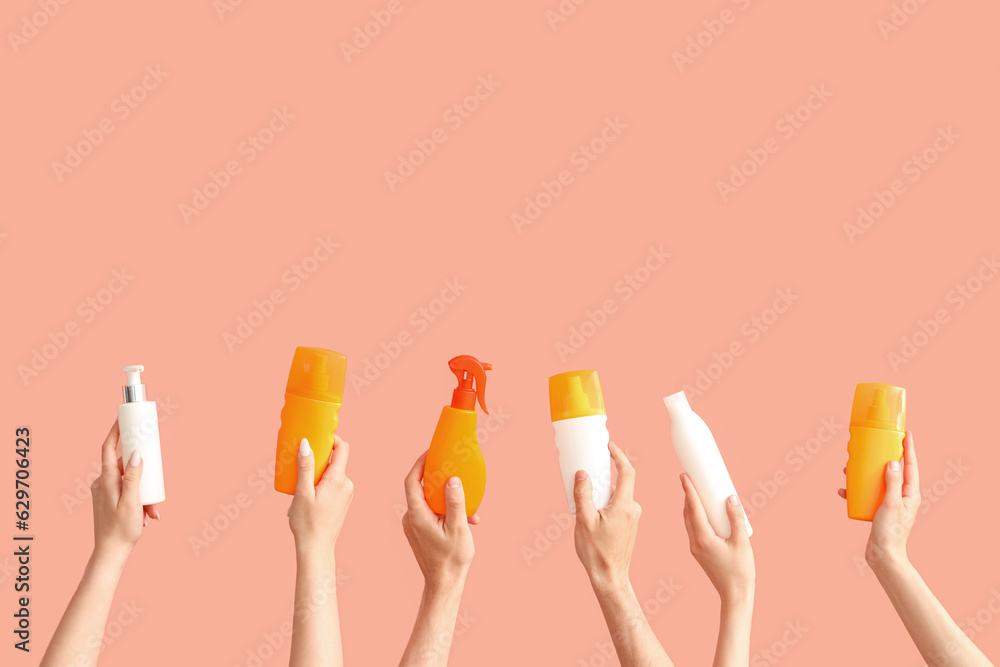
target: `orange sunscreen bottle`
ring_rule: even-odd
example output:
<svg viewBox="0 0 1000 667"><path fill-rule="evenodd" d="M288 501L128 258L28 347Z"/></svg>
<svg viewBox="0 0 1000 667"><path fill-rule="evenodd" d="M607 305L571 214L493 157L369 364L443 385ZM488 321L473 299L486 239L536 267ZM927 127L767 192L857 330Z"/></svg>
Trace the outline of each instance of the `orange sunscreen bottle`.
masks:
<svg viewBox="0 0 1000 667"><path fill-rule="evenodd" d="M346 357L339 353L316 347L296 347L286 387L285 402L281 412L281 425L278 433L275 470L275 490L294 495L298 474L297 455L301 440L307 438L315 457L315 483L320 479L327 466L334 443L334 435L338 422L338 413L341 405L346 376Z"/></svg>
<svg viewBox="0 0 1000 667"><path fill-rule="evenodd" d="M890 460L901 460L903 455L902 441L905 435L905 389L881 383L859 383L856 389L850 421L846 488L848 515L852 519L872 521L885 496L885 470Z"/></svg>
<svg viewBox="0 0 1000 667"><path fill-rule="evenodd" d="M467 517L476 513L484 494L486 478L485 462L478 443L475 409L477 398L485 413L489 414L485 401L486 371L493 369L491 364L481 362L473 356L463 355L449 360L449 367L458 379L458 387L454 390L451 405L444 407L431 441L425 462L423 483L425 498L433 511L441 515L446 514L445 485L448 479L456 476L461 479L465 495Z"/></svg>

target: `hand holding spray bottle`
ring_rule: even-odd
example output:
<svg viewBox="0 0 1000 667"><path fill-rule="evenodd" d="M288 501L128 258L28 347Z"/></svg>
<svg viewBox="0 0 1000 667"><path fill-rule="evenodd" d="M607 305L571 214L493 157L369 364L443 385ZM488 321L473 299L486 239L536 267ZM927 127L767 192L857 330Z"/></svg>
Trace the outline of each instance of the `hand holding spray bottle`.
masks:
<svg viewBox="0 0 1000 667"><path fill-rule="evenodd" d="M886 494L885 469L890 460L902 460L906 413L905 389L881 383L859 383L856 388L850 421L848 451L846 494L849 519L872 521Z"/></svg>

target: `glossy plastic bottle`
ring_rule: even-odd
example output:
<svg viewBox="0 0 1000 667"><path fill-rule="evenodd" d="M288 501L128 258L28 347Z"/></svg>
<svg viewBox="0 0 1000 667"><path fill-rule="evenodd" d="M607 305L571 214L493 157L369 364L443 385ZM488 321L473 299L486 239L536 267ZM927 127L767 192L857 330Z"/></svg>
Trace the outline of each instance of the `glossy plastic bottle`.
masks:
<svg viewBox="0 0 1000 667"><path fill-rule="evenodd" d="M903 452L902 442L905 436L905 389L887 384L875 383L859 383L856 388L850 422L850 439L848 445L847 479L846 488L848 516L853 519L872 521L885 496L885 469L890 460L902 460Z"/></svg>
<svg viewBox="0 0 1000 667"><path fill-rule="evenodd" d="M124 403L118 406L118 419L123 461L127 462L134 451L138 450L142 458L142 473L139 484L139 499L144 506L165 502L165 492L158 426L158 419L155 401L146 401L146 386L141 383L140 374L145 368L141 365L130 365L123 368L128 381L123 387Z"/></svg>
<svg viewBox="0 0 1000 667"><path fill-rule="evenodd" d="M591 480L595 509L603 509L609 501L611 480L611 460L608 447L610 439L601 388L597 372L593 370L582 370L562 373L549 377L550 412L555 432L555 441L559 456L559 464L565 492L571 513L576 514L574 492L576 471L584 470Z"/></svg>
<svg viewBox="0 0 1000 667"><path fill-rule="evenodd" d="M307 438L315 457L315 483L320 479L328 464L333 447L346 377L346 357L338 353L317 347L296 347L286 387L285 402L281 412L281 425L278 433L275 470L275 490L294 495L298 474L297 455L301 440Z"/></svg>
<svg viewBox="0 0 1000 667"><path fill-rule="evenodd" d="M475 406L477 398L485 413L489 414L485 401L486 371L493 369L491 364L481 362L473 356L463 355L449 360L449 367L458 379L458 387L454 390L451 405L444 407L431 441L425 463L423 481L425 498L433 511L441 515L446 514L445 493L444 488L448 479L456 476L461 479L464 490L467 517L475 514L483 498L486 480L485 462L478 443Z"/></svg>
<svg viewBox="0 0 1000 667"><path fill-rule="evenodd" d="M682 468L691 478L702 502L711 525L718 536L727 539L732 535L726 507L729 496L736 495L736 490L716 442L708 426L691 408L683 391L665 397L664 401L671 419L671 438ZM752 535L754 531L746 518L747 535Z"/></svg>

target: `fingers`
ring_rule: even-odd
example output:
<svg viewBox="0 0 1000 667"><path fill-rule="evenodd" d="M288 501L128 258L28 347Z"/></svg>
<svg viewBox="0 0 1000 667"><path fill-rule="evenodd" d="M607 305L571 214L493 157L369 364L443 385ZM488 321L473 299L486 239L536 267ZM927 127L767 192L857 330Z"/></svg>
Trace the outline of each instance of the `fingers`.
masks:
<svg viewBox="0 0 1000 667"><path fill-rule="evenodd" d="M131 505L139 505L139 484L141 477L143 464L141 456L138 450L134 450L127 462L122 479L122 493L118 504L124 503Z"/></svg>
<svg viewBox="0 0 1000 667"><path fill-rule="evenodd" d="M901 494L903 479L901 468L899 461L893 460L887 464L885 473L886 493L884 503L889 504L897 504L901 499Z"/></svg>
<svg viewBox="0 0 1000 667"><path fill-rule="evenodd" d="M609 502L609 505L628 507L632 503L634 492L635 470L621 449L615 443L610 443L609 448L617 470L618 474L615 491Z"/></svg>
<svg viewBox="0 0 1000 667"><path fill-rule="evenodd" d="M404 480L405 493L408 509L412 512L419 514L425 514L431 511L424 496L424 491L421 482L427 454L425 451L416 461Z"/></svg>
<svg viewBox="0 0 1000 667"><path fill-rule="evenodd" d="M726 504L727 512L731 528L730 542L738 544L749 540L749 536L746 524L745 514L737 495L731 495L728 499Z"/></svg>
<svg viewBox="0 0 1000 667"><path fill-rule="evenodd" d="M574 487L574 497L577 518L589 524L593 522L597 512L593 500L592 484L586 471L580 470L576 472Z"/></svg>
<svg viewBox="0 0 1000 667"><path fill-rule="evenodd" d="M303 438L300 442L298 454L298 474L295 495L304 497L310 499L315 497L315 458L307 438Z"/></svg>
<svg viewBox="0 0 1000 667"><path fill-rule="evenodd" d="M918 467L912 432L907 431L903 443L904 452L903 455L903 475L902 496L909 498L916 498L920 496L919 485L919 478Z"/></svg>
<svg viewBox="0 0 1000 667"><path fill-rule="evenodd" d="M681 482L685 492L685 506L684 511L685 521L692 544L698 539L706 535L714 535L714 531L711 526L700 498L689 475L684 472L681 476Z"/></svg>
<svg viewBox="0 0 1000 667"><path fill-rule="evenodd" d="M468 523L471 525L478 525L482 521L481 520L478 514L474 514L473 516L469 517L468 518Z"/></svg>
<svg viewBox="0 0 1000 667"><path fill-rule="evenodd" d="M842 488L838 490L838 495L846 500L847 496L846 493L846 489Z"/></svg>
<svg viewBox="0 0 1000 667"><path fill-rule="evenodd" d="M144 512L147 517L151 519L160 520L161 517L158 508L157 504L144 506Z"/></svg>
<svg viewBox="0 0 1000 667"><path fill-rule="evenodd" d="M118 472L116 450L119 437L119 426L117 418L103 443L101 456L102 464L102 475L107 475L109 480L114 473Z"/></svg>
<svg viewBox="0 0 1000 667"><path fill-rule="evenodd" d="M333 478L339 480L346 477L346 470L350 449L349 444L338 436L334 437L334 448L331 453L329 464L324 474L324 479L328 476L333 476Z"/></svg>
<svg viewBox="0 0 1000 667"><path fill-rule="evenodd" d="M446 516L445 517L445 530L448 532L459 530L464 526L468 525L464 492L461 480L457 477L452 477L447 480L445 487Z"/></svg>

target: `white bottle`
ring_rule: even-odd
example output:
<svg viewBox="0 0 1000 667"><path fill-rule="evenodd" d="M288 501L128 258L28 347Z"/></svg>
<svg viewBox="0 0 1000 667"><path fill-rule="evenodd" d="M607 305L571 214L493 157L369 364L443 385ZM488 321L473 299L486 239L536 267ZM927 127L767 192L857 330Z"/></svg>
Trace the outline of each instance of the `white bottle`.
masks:
<svg viewBox="0 0 1000 667"><path fill-rule="evenodd" d="M555 441L559 454L559 463L566 496L571 513L576 514L574 492L575 476L578 470L585 470L591 480L593 501L596 509L602 509L609 503L611 482L611 459L608 446L610 439L599 380L596 371L572 371L550 377L549 386L551 416L556 435Z"/></svg>
<svg viewBox="0 0 1000 667"><path fill-rule="evenodd" d="M140 372L145 369L141 364L123 367L127 377L127 384L123 387L124 403L118 406L118 419L122 449L123 462L126 466L133 452L138 449L141 456L143 469L139 485L139 499L144 506L164 502L165 495L156 406L155 401L146 401L145 385L140 382Z"/></svg>
<svg viewBox="0 0 1000 667"><path fill-rule="evenodd" d="M692 411L685 394L682 390L663 399L671 419L671 438L682 468L691 478L706 511L710 524L719 537L727 539L732 535L726 507L729 496L736 495L736 490L711 431L702 418ZM753 531L747 518L746 523L748 535L752 535Z"/></svg>

